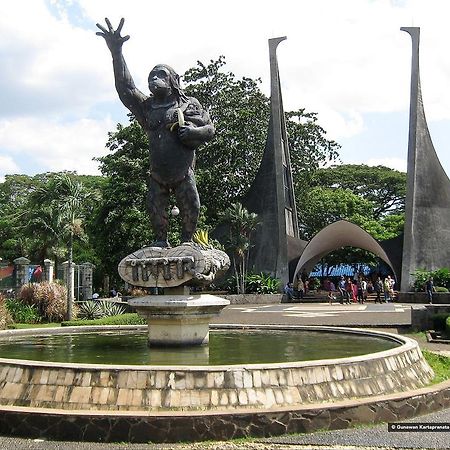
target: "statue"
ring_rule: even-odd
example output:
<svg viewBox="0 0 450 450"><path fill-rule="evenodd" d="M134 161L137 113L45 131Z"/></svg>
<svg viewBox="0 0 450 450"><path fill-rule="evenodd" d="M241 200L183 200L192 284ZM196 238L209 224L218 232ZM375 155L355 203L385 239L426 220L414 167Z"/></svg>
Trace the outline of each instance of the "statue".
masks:
<svg viewBox="0 0 450 450"><path fill-rule="evenodd" d="M208 114L195 98L187 97L180 86L179 75L168 65L158 64L149 72L148 83L150 93L149 97L137 89L127 67L122 52L122 45L130 36L120 36L124 21L123 17L115 31L106 17L107 29L98 23L97 27L102 31L95 34L103 37L112 55L116 89L121 101L133 114L148 136L151 159L150 177L147 203L156 240L150 247L171 248L167 238L169 197L173 192L178 205L182 222L182 232L181 239L183 243L191 242L197 225L200 207L200 203L193 170L195 159L195 149L213 138L215 131Z"/></svg>

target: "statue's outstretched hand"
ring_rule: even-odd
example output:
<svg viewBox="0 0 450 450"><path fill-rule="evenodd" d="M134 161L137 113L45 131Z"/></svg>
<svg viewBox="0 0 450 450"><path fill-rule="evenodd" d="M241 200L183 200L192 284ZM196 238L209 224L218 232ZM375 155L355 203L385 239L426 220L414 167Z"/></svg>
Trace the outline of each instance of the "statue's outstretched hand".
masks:
<svg viewBox="0 0 450 450"><path fill-rule="evenodd" d="M124 42L128 40L130 37L129 35L123 36L120 35L124 22L123 17L120 21L118 28L114 30L108 18L104 18L107 26L109 28L107 29L98 23L95 25L102 31L95 34L104 38L110 51L112 52L116 50L120 50Z"/></svg>

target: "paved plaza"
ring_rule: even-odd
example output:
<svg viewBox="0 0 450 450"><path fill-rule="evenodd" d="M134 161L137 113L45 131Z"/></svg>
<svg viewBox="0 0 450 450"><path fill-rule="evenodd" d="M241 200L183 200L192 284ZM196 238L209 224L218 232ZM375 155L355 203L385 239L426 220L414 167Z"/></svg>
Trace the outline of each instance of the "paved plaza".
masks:
<svg viewBox="0 0 450 450"><path fill-rule="evenodd" d="M297 303L285 303L276 305L231 305L224 309L219 318L214 320L214 324L236 323L243 324L271 324L294 325L318 325L341 326L367 326L376 327L407 326L411 325L411 305L392 303L375 304L373 303L342 305L338 303L318 303L314 304L308 303L303 304Z"/></svg>

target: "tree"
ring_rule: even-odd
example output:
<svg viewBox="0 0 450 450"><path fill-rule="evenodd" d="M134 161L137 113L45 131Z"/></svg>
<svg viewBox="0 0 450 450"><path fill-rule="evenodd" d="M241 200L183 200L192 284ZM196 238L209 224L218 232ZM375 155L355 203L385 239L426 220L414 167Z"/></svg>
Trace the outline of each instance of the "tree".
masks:
<svg viewBox="0 0 450 450"><path fill-rule="evenodd" d="M84 234L83 229L82 222L84 215L84 206L88 200L92 197L92 193L85 190L83 184L67 173L60 173L50 178L47 184L42 186L31 193L30 204L32 208L30 215L35 218L36 206L40 204L40 212L45 211L47 216L41 216L40 224L43 229L46 229L49 234L55 236L58 241L62 242L66 245L68 257L67 300L67 312L68 320L72 320L72 303L74 295L73 290L73 247L75 238L82 238Z"/></svg>
<svg viewBox="0 0 450 450"><path fill-rule="evenodd" d="M343 165L319 169L312 176L310 180L310 186L306 191L299 213L300 219L300 228L305 238L310 239L324 227L336 221L345 219L359 226L369 233L372 237L380 241L393 238L403 233L404 219L404 199L406 183L406 174L382 166L372 167L361 165ZM376 256L366 250L351 248L336 249L322 260L329 268L342 263L355 264L360 263L377 264L378 260Z"/></svg>
<svg viewBox="0 0 450 450"><path fill-rule="evenodd" d="M26 221L24 217L29 196L33 190L42 185L42 174L32 177L25 175L6 175L4 183L0 183L0 254L2 258L11 262L19 256L24 256L28 257L32 251L33 241L33 234L23 233L24 227Z"/></svg>
<svg viewBox="0 0 450 450"><path fill-rule="evenodd" d="M206 215L210 223L215 224L221 212L232 203L242 198L252 183L259 168L265 146L270 112L270 101L260 90L261 80L247 78L237 79L233 73L223 71L226 63L221 55L217 61L211 61L207 66L198 60L197 66L185 72L184 79L188 84L186 90L187 94L197 97L204 107L208 108L216 128L216 137L197 153L197 173L199 190L202 201L206 207ZM294 187L300 197L306 176L325 163L336 159L339 146L336 142L327 140L325 130L318 125L316 113L307 113L303 108L297 111L286 113L286 118L294 179Z"/></svg>
<svg viewBox="0 0 450 450"><path fill-rule="evenodd" d="M310 239L323 228L332 223L344 219L353 222L356 217L363 217L372 218L373 205L370 201L366 200L355 194L351 190L338 188L334 189L323 187L314 187L307 192L300 209L300 226L302 234L305 239Z"/></svg>
<svg viewBox="0 0 450 450"><path fill-rule="evenodd" d="M256 228L259 222L257 214L251 213L239 203L234 203L223 212L222 219L229 227L228 239L225 244L226 251L230 254L235 274L236 284L238 294L245 294L246 290L246 279L251 238L251 234Z"/></svg>
<svg viewBox="0 0 450 450"><path fill-rule="evenodd" d="M117 264L127 254L153 241L153 236L150 225L146 204L148 171L150 164L147 138L139 124L130 116L130 123L126 126L118 124L115 132L110 133L107 145L111 153L98 159L102 174L107 177L107 182L102 188L102 203L91 225L96 231L95 248L105 272L115 276L117 271Z"/></svg>
<svg viewBox="0 0 450 450"><path fill-rule="evenodd" d="M330 167L317 170L310 181L310 187L320 186L323 187L349 189L355 194L369 201L373 204L373 218L378 219L383 216L389 214L399 214L403 213L406 193L406 173L401 172L383 166L351 165L347 164L345 165L337 165Z"/></svg>

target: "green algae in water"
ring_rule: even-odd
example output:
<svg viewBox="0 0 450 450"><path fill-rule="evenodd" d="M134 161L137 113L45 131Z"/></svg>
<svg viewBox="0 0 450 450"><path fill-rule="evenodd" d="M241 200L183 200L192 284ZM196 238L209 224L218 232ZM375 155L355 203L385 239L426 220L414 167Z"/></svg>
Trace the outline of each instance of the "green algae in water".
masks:
<svg viewBox="0 0 450 450"><path fill-rule="evenodd" d="M210 346L199 346L183 348L149 348L147 344L147 332L125 331L63 335L29 336L15 337L11 340L0 341L0 357L5 358L55 362L124 365L214 365L280 363L349 357L384 351L400 345L390 340L372 336L334 332L312 331L290 331L272 330L226 331L210 331Z"/></svg>

